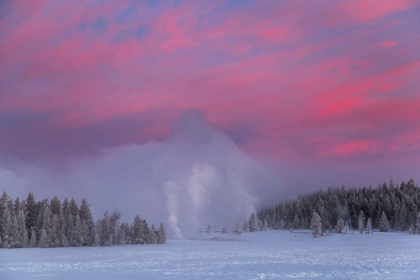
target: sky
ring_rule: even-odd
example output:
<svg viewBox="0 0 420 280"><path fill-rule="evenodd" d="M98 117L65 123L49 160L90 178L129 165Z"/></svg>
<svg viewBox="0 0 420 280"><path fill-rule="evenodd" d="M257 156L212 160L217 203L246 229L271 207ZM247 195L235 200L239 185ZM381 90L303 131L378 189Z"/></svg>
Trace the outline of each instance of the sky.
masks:
<svg viewBox="0 0 420 280"><path fill-rule="evenodd" d="M6 1L0 3L0 182L7 191L19 194L28 190L44 195L51 188L71 196L85 195L90 186L81 191L76 185L88 178L104 185L102 174L119 174L128 164L147 166L152 170L162 170L167 155L148 158L150 146L157 145L159 152L176 153L189 145L213 152L201 157L189 152L177 155L185 165L174 162L167 169L180 168L186 172L184 178L177 181L167 174L154 182L169 210L164 182L171 181L186 189L180 182L190 180L199 169L228 181L232 167L247 161L248 167L239 167L241 180L250 174L250 166L260 166L253 179L260 178L244 194L261 203L272 203L270 199L331 186L372 187L393 177L397 182L413 178L419 182L420 145L420 2L408 0L334 1L167 1ZM203 129L222 143L195 138ZM134 147L135 151L119 166L110 160L123 161L127 152ZM232 156L230 166L214 159ZM85 174L80 166L93 168L92 174ZM119 190L102 187L111 194ZM139 186L139 193L150 187ZM224 187L235 190L228 182ZM126 193L134 192L131 186ZM195 201L192 194L188 201Z"/></svg>

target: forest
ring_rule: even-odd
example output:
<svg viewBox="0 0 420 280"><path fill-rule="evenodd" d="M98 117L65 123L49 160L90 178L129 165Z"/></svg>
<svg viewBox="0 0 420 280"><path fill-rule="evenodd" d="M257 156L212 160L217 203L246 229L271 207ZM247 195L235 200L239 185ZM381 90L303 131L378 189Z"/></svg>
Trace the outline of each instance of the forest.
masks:
<svg viewBox="0 0 420 280"><path fill-rule="evenodd" d="M375 188L369 187L358 188L330 187L326 190L319 190L309 194L300 195L296 199L279 203L273 207L267 206L260 209L257 214L258 219L267 223L269 228L278 229L311 229L311 222L315 213L319 216L323 231L330 231L341 232L343 227L356 230L366 230L369 226L384 231L407 231L412 234L420 232L420 189L413 179L396 184L391 178L390 183L384 183Z"/></svg>
<svg viewBox="0 0 420 280"><path fill-rule="evenodd" d="M111 213L105 212L103 218L94 222L88 202L84 198L79 206L73 198L69 201L66 197L62 203L57 196L49 200L36 201L33 194L29 193L26 200L20 200L18 197L14 200L4 191L0 199L0 248L13 248L36 247L44 248L94 246L105 246L135 244L164 244L166 240L166 233L162 222L157 229L153 225L149 227L148 223L137 215L131 225L126 222L121 222L121 213L117 210Z"/></svg>

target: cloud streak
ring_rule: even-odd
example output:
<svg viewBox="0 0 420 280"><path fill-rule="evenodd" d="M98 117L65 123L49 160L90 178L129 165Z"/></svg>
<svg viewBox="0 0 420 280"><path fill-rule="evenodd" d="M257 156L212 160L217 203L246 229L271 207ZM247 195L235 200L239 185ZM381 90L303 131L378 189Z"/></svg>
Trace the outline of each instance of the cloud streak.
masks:
<svg viewBox="0 0 420 280"><path fill-rule="evenodd" d="M406 172L394 162L418 162L420 158L420 126L420 37L414 26L419 26L419 1L329 1L315 4L304 1L255 1L196 3L186 1L142 2L120 1L116 3L94 1L69 3L44 0L32 3L8 1L0 7L0 87L0 155L4 157L54 165L56 161L68 165L70 160L84 160L101 156L103 150L162 141L171 135L171 124L183 110L199 108L213 127L230 136L241 150L262 161L267 161L276 166L293 166L300 163L315 166L321 161L347 169L347 164L360 165L368 161L373 166L379 159L384 166L382 176L400 178ZM372 177L366 179L370 183L376 183ZM195 170L202 170L207 168L200 165Z"/></svg>

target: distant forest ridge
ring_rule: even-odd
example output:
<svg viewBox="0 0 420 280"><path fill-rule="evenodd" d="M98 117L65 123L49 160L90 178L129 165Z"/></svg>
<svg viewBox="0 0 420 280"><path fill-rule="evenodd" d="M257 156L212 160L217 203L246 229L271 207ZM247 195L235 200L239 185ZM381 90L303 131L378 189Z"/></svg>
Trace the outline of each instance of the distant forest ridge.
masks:
<svg viewBox="0 0 420 280"><path fill-rule="evenodd" d="M120 222L121 216L120 211L115 211L111 214L105 213L103 218L94 222L88 202L84 198L79 206L73 198L69 201L66 197L62 203L56 196L50 200L35 201L34 195L30 192L26 200L20 200L18 197L14 200L4 191L0 199L0 248L13 248L36 247L46 248L61 247L100 246L106 246L132 244L164 244L166 240L166 233L162 222L157 230L153 224L150 228L148 223L137 215L131 225L125 222Z"/></svg>
<svg viewBox="0 0 420 280"><path fill-rule="evenodd" d="M310 229L311 218L314 212L318 213L321 218L322 226L323 230L334 229L340 219L350 228L360 229L360 219L366 224L370 218L373 228L378 228L382 231L392 230L395 231L404 231L408 230L413 234L415 231L420 232L420 189L413 179L396 185L392 179L388 184L384 183L376 188L369 187L364 188L329 187L326 191L320 190L314 192L314 193L301 195L296 199L289 201L280 203L273 207L264 207L259 210L257 214L259 220L266 221L269 227L275 229ZM384 228L382 225L384 220L389 223Z"/></svg>

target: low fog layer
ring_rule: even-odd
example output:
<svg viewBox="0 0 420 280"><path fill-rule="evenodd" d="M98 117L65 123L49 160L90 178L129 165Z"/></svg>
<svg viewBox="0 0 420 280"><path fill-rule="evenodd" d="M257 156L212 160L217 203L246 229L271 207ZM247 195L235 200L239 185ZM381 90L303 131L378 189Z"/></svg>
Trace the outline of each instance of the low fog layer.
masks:
<svg viewBox="0 0 420 280"><path fill-rule="evenodd" d="M84 196L90 202L95 218L100 218L105 211L121 210L124 220L131 221L137 213L152 223L164 222L172 236L182 238L182 231L197 230L201 227L206 228L208 223L219 229L224 226L231 228L238 221L243 221L260 206L261 196L267 196L266 190L278 189L279 184L277 176L273 172L242 152L228 136L210 126L199 111L186 111L174 125L172 136L164 141L147 143L143 145L132 145L102 151L102 156L98 158L82 159L73 160L65 171L53 171L49 169L29 166L16 170L0 169L0 182L12 197L19 195L21 199L25 199L28 192L32 191L37 199L50 198L57 194L61 200L66 196L75 197L79 202Z"/></svg>

